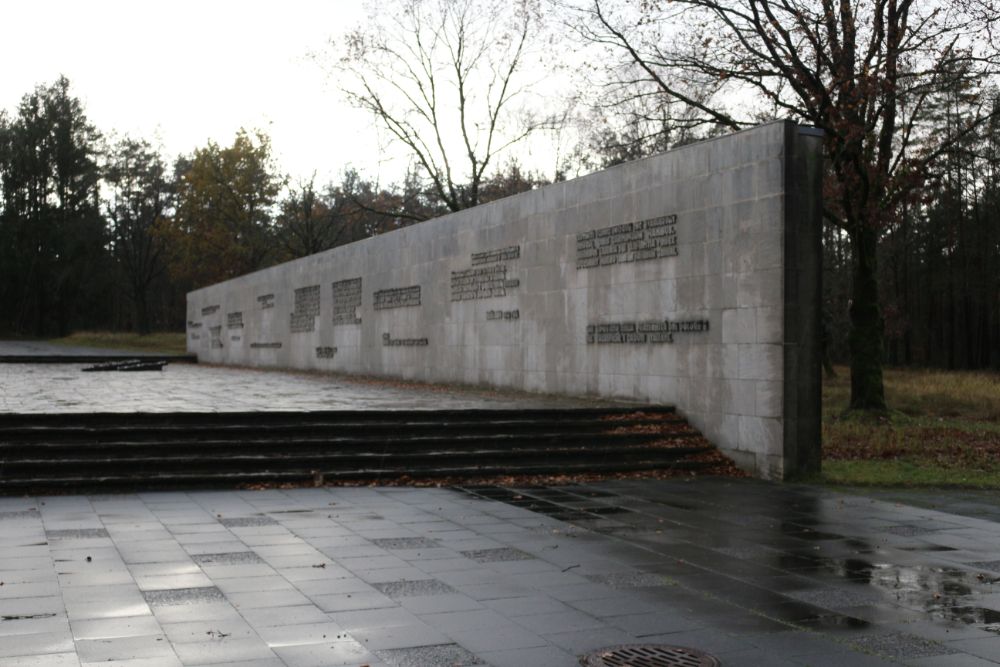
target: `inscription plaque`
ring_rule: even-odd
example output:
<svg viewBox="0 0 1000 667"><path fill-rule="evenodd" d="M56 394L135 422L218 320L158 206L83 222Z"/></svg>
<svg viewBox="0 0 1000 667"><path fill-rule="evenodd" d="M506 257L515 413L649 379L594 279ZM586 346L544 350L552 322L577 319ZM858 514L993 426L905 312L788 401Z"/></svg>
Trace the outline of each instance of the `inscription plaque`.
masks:
<svg viewBox="0 0 1000 667"><path fill-rule="evenodd" d="M241 336L237 335L234 335L230 337L230 340L234 342L238 342L241 341Z"/></svg>
<svg viewBox="0 0 1000 667"><path fill-rule="evenodd" d="M381 310L405 307L419 306L421 303L421 287L417 285L397 288L391 288L374 292L373 306L375 310Z"/></svg>
<svg viewBox="0 0 1000 667"><path fill-rule="evenodd" d="M242 311L237 311L235 312L227 313L227 329L236 329L244 327L243 316Z"/></svg>
<svg viewBox="0 0 1000 667"><path fill-rule="evenodd" d="M382 337L384 347L385 346L428 346L428 338L401 338L403 339L392 338L389 333L384 333Z"/></svg>
<svg viewBox="0 0 1000 667"><path fill-rule="evenodd" d="M290 329L292 333L298 333L311 332L315 330L315 320L320 312L320 285L294 289L294 309L290 316Z"/></svg>
<svg viewBox="0 0 1000 667"><path fill-rule="evenodd" d="M203 316L211 315L219 311L221 307L218 305L213 305L202 308L201 312Z"/></svg>
<svg viewBox="0 0 1000 667"><path fill-rule="evenodd" d="M634 321L587 324L587 344L637 344L670 343L674 342L673 337L675 333L692 333L707 332L709 328L709 320L690 320L680 321L658 320L649 320L645 321Z"/></svg>
<svg viewBox="0 0 1000 667"><path fill-rule="evenodd" d="M332 283L333 293L333 325L361 324L362 320L358 315L358 310L362 304L362 278L356 278L343 280Z"/></svg>
<svg viewBox="0 0 1000 667"><path fill-rule="evenodd" d="M337 351L336 347L327 346L315 347L316 358L325 359L332 359L335 355Z"/></svg>
<svg viewBox="0 0 1000 667"><path fill-rule="evenodd" d="M500 310L489 310L487 313L487 320L515 320L519 319L519 310L510 310L506 311Z"/></svg>
<svg viewBox="0 0 1000 667"><path fill-rule="evenodd" d="M451 301L462 301L507 296L507 290L519 287L519 279L507 279L507 265L492 266L455 271L451 271Z"/></svg>
<svg viewBox="0 0 1000 667"><path fill-rule="evenodd" d="M641 221L622 224L581 233L576 237L576 268L582 269L672 257L678 255L676 231L676 214Z"/></svg>
<svg viewBox="0 0 1000 667"><path fill-rule="evenodd" d="M518 288L520 283L518 278L507 278L507 265L500 262L520 258L520 245L471 254L471 263L473 268L450 272L451 302L507 296L509 290Z"/></svg>
<svg viewBox="0 0 1000 667"><path fill-rule="evenodd" d="M471 262L473 266L510 260L518 259L520 256L520 245L515 245L503 248L475 253L471 254Z"/></svg>
<svg viewBox="0 0 1000 667"><path fill-rule="evenodd" d="M275 296L272 292L272 294L258 295L257 300L261 309L266 309L274 307Z"/></svg>

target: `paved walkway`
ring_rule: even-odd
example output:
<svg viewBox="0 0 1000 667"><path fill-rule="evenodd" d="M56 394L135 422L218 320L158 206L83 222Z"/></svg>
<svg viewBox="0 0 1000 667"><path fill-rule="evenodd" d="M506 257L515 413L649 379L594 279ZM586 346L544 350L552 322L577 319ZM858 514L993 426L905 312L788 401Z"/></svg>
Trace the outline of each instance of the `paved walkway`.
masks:
<svg viewBox="0 0 1000 667"><path fill-rule="evenodd" d="M719 656L725 665L987 665L1000 661L1000 528L990 521L808 488L745 481L705 480L696 482L624 481L558 488L403 489L349 488L16 498L0 499L0 665L183 665L428 667L462 665L572 667L581 653L614 644L663 642L701 648Z"/></svg>
<svg viewBox="0 0 1000 667"><path fill-rule="evenodd" d="M97 412L223 412L288 410L293 411L335 410L543 408L595 407L614 403L507 391L425 385L353 378L345 375L252 369L180 363L170 363L162 371L85 373L80 370L90 364L0 364L0 413Z"/></svg>

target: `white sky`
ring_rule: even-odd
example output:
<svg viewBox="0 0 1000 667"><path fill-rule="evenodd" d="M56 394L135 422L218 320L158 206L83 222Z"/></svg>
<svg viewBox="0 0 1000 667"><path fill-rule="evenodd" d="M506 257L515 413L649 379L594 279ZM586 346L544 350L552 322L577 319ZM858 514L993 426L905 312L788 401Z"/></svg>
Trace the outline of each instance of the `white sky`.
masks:
<svg viewBox="0 0 1000 667"><path fill-rule="evenodd" d="M279 167L296 179L317 172L317 185L337 178L348 163L372 176L394 181L406 164L379 164L378 136L370 117L347 106L325 72L308 56L363 18L361 2L290 0L263 2L256 0L173 0L166 2L95 0L17 0L4 3L0 61L6 64L0 80L0 108L13 113L21 97L39 84L50 84L62 73L70 79L73 94L83 100L89 120L105 133L125 133L161 144L169 160L213 140L228 146L240 127L260 128L270 135Z"/></svg>

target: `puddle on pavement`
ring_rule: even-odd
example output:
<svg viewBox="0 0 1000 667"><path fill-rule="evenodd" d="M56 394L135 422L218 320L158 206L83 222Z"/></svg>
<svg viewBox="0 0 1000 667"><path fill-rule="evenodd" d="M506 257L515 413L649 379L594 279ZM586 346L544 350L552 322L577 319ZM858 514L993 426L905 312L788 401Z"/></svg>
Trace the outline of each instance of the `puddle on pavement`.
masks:
<svg viewBox="0 0 1000 667"><path fill-rule="evenodd" d="M775 519L760 528L759 543L767 546L769 535L776 539L773 546L756 554L751 560L759 565L803 576L830 576L859 586L859 592L870 591L873 604L883 600L904 610L920 611L934 618L971 625L1000 634L1000 612L974 604L977 598L1000 591L991 578L984 578L975 572L956 568L921 565L901 565L887 562L889 553L865 539L824 531L820 505L809 500L798 499L783 509L796 511L794 521ZM599 508L559 505L565 490L540 492L536 498L529 488L514 490L500 487L480 487L466 490L474 497L500 501L574 523L585 523L586 514L616 514L628 511L611 504ZM799 616L794 621L817 631L850 631L867 628L870 624L865 620L819 608L820 613L802 619L803 609L793 604L780 610L781 617ZM654 534L647 529L619 525L595 531L647 542L663 541L666 556L671 554L670 543L678 538L665 529L663 535ZM823 555L815 551L828 544L835 550L839 541L858 557L840 557ZM651 502L686 512L699 510L695 506L660 498ZM929 544L917 546L899 547L900 550L934 552L955 549ZM611 497L615 494L580 489L572 492L580 496ZM789 543L788 538L803 540L803 546L793 549L781 548ZM682 535L685 541L698 542L698 535ZM747 517L768 517L762 512ZM709 531L703 531L708 538L713 534Z"/></svg>

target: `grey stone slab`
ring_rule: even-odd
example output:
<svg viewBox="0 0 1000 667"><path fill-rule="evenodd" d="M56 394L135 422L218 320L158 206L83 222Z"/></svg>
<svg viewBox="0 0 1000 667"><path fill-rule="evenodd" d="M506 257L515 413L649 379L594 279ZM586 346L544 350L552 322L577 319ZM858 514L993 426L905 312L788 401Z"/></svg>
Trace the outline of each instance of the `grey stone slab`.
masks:
<svg viewBox="0 0 1000 667"><path fill-rule="evenodd" d="M508 617L542 614L560 613L573 610L572 608L564 603L544 595L528 595L515 597L489 599L484 601L484 605Z"/></svg>
<svg viewBox="0 0 1000 667"><path fill-rule="evenodd" d="M511 619L533 632L544 636L550 634L570 632L584 630L603 630L608 626L600 620L576 610L570 610L562 612L533 614L528 616L519 616Z"/></svg>
<svg viewBox="0 0 1000 667"><path fill-rule="evenodd" d="M620 594L602 598L576 600L566 603L571 607L593 616L608 619L620 616L625 616L648 613L656 613L657 607L647 601L628 594Z"/></svg>
<svg viewBox="0 0 1000 667"><path fill-rule="evenodd" d="M0 621L0 637L47 633L57 633L69 631L69 622L66 616L62 614L44 614L38 617L19 618L15 617Z"/></svg>
<svg viewBox="0 0 1000 667"><path fill-rule="evenodd" d="M272 649L279 647L326 643L353 639L351 635L338 624L330 622L322 623L308 623L304 624L261 627L258 631L260 636Z"/></svg>
<svg viewBox="0 0 1000 667"><path fill-rule="evenodd" d="M366 648L356 641L347 640L328 643L277 647L273 650L288 667L352 667L365 664L374 665L376 661L373 655Z"/></svg>
<svg viewBox="0 0 1000 667"><path fill-rule="evenodd" d="M150 607L141 597L130 597L117 599L112 598L106 599L100 598L66 602L67 615L71 621L89 619L98 619L119 618L143 615L150 613Z"/></svg>
<svg viewBox="0 0 1000 667"><path fill-rule="evenodd" d="M503 624L509 624L510 620L505 616L491 609L484 609L426 613L418 615L421 621L450 634L453 630L469 630L487 628Z"/></svg>
<svg viewBox="0 0 1000 667"><path fill-rule="evenodd" d="M959 652L1000 663L1000 637L989 637L991 638L971 639L965 639L946 643L949 652ZM921 656L911 656L914 657L923 657Z"/></svg>
<svg viewBox="0 0 1000 667"><path fill-rule="evenodd" d="M332 620L350 632L365 629L376 629L407 625L411 626L420 624L420 618L415 614L401 607L343 611L341 612L334 612L329 615Z"/></svg>
<svg viewBox="0 0 1000 667"><path fill-rule="evenodd" d="M484 652L479 656L487 663L496 667L579 667L580 663L578 657L567 651L554 647L544 647Z"/></svg>
<svg viewBox="0 0 1000 667"><path fill-rule="evenodd" d="M75 640L89 640L112 639L126 637L149 636L157 636L162 634L161 626L152 614L146 615L97 619L81 619L72 621L72 634Z"/></svg>
<svg viewBox="0 0 1000 667"><path fill-rule="evenodd" d="M336 594L374 593L378 590L362 579L351 577L344 577L302 581L297 583L298 590L311 597Z"/></svg>
<svg viewBox="0 0 1000 667"><path fill-rule="evenodd" d="M0 636L0 658L5 659L12 657L53 654L69 652L74 650L74 643L70 632L50 632L22 635Z"/></svg>
<svg viewBox="0 0 1000 667"><path fill-rule="evenodd" d="M194 643L228 639L236 640L241 639L253 639L260 635L241 617L235 614L227 618L211 620L186 621L161 624L162 631L169 639L171 643L175 644L196 642Z"/></svg>
<svg viewBox="0 0 1000 667"><path fill-rule="evenodd" d="M35 598L0 599L0 619L7 620L14 620L34 617L53 616L62 614L65 609L61 596L46 596Z"/></svg>
<svg viewBox="0 0 1000 667"><path fill-rule="evenodd" d="M173 646L179 659L186 665L204 665L224 663L235 663L240 664L254 660L261 660L272 659L276 657L269 647L258 638L239 638L226 637L200 642L177 643Z"/></svg>
<svg viewBox="0 0 1000 667"><path fill-rule="evenodd" d="M431 644L446 644L451 641L450 637L424 623L419 623L412 625L395 625L385 628L368 628L352 631L352 636L369 650L376 651L383 649L395 649L421 647Z"/></svg>
<svg viewBox="0 0 1000 667"><path fill-rule="evenodd" d="M440 594L438 595L405 597L398 600L401 606L415 613L420 614L454 611L483 609L483 605L471 597L460 594Z"/></svg>
<svg viewBox="0 0 1000 667"><path fill-rule="evenodd" d="M137 579L150 576L166 576L196 574L202 571L189 557L178 561L171 562L139 563L128 565L129 570Z"/></svg>
<svg viewBox="0 0 1000 667"><path fill-rule="evenodd" d="M524 648L532 648L550 645L549 641L517 624L512 622L508 622L485 628L453 629L448 632L458 643L476 653L491 651Z"/></svg>
<svg viewBox="0 0 1000 667"><path fill-rule="evenodd" d="M817 606L832 609L865 605L880 602L884 598L876 591L868 589L825 588L821 589L814 589L798 590L785 593L788 597Z"/></svg>
<svg viewBox="0 0 1000 667"><path fill-rule="evenodd" d="M75 644L78 656L83 663L94 662L109 663L107 662L175 657L174 649L164 635L141 635L121 637L93 639L78 639Z"/></svg>
<svg viewBox="0 0 1000 667"><path fill-rule="evenodd" d="M328 622L330 617L315 605L299 605L301 606L254 608L241 610L242 615L254 628L321 623Z"/></svg>
<svg viewBox="0 0 1000 667"><path fill-rule="evenodd" d="M196 573L171 575L136 577L136 583L141 590L160 590L182 588L189 588L206 587L212 585L212 580L200 571Z"/></svg>
<svg viewBox="0 0 1000 667"><path fill-rule="evenodd" d="M333 612L384 608L397 606L397 602L378 592L362 592L359 593L311 596L313 603L325 612Z"/></svg>
<svg viewBox="0 0 1000 667"><path fill-rule="evenodd" d="M228 620L241 617L239 612L226 601L205 602L177 605L153 606L152 610L158 621L163 625L175 623L198 622L214 623L219 621Z"/></svg>
<svg viewBox="0 0 1000 667"><path fill-rule="evenodd" d="M3 658L5 667L80 667L80 663L76 652L68 652L66 653L35 655L28 655L16 657L12 656Z"/></svg>

